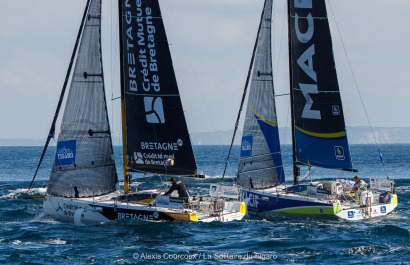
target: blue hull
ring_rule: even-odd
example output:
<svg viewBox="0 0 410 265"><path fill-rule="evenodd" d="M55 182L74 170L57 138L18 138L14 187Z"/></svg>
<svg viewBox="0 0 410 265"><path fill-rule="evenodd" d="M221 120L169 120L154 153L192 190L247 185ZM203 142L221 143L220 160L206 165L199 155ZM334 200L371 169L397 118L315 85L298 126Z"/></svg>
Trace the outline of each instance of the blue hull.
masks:
<svg viewBox="0 0 410 265"><path fill-rule="evenodd" d="M333 204L314 202L303 200L285 198L281 195L277 196L276 194L270 193L264 193L252 190L242 189L243 196L247 203L248 211L251 212L261 213L264 212L275 212L286 211L294 209L298 209L309 208L313 210L309 214L326 214L331 206L333 211ZM300 214L304 214L305 212L301 210ZM317 209L317 212L314 211Z"/></svg>

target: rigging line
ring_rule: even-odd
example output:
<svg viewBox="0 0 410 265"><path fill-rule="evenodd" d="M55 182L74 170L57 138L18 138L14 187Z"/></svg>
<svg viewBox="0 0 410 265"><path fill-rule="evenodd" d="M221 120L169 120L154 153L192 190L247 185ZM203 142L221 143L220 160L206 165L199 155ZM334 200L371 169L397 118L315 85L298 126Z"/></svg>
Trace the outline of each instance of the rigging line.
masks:
<svg viewBox="0 0 410 265"><path fill-rule="evenodd" d="M111 38L112 40L114 44L113 43L112 50L112 59L111 63L112 69L111 87L112 93L112 99L114 94L115 80L117 76L118 79L118 75L115 74L115 69L117 69L118 65L118 59L117 59L120 53L117 45L119 45L118 37L119 23L119 19L121 18L115 19L116 17L114 16L118 16L118 12L115 12L113 16L115 23L114 30L114 34L112 31ZM119 133L118 141L118 145L120 146L122 142L122 133ZM116 8L117 6L115 2L116 1L111 1L112 5L111 6L112 10ZM119 130L117 131L121 132L122 128L121 126L121 122L119 122ZM112 105L112 108L113 118L114 116L114 105ZM113 119L113 128L115 127L114 122L114 118ZM114 23L111 23L111 28L113 24ZM117 82L121 84L121 81ZM121 99L121 96L117 97ZM118 99L116 98L111 101ZM115 38L112 36L116 36ZM121 121L121 119L118 120Z"/></svg>
<svg viewBox="0 0 410 265"><path fill-rule="evenodd" d="M286 12L281 12L284 14L282 24L282 29L280 41L279 50L278 58L276 66L276 74L274 80L274 85L276 88L277 81L278 83L277 78L279 70L280 61L282 49L283 38L285 26L286 18ZM275 1L274 1L275 3L277 2ZM275 41L274 43L276 43ZM276 54L275 52L274 54Z"/></svg>
<svg viewBox="0 0 410 265"><path fill-rule="evenodd" d="M115 125L114 120L114 110L113 96L114 98L113 89L113 78L114 74L113 67L113 59L114 55L113 46L113 37L112 39L113 33L113 28L112 24L113 20L113 3L114 2L110 1L110 23L111 39L110 37L111 45L110 49L111 53L111 65L110 63L111 69L111 92L111 119L113 127L113 129Z"/></svg>
<svg viewBox="0 0 410 265"><path fill-rule="evenodd" d="M83 30L88 9L89 9L90 3L91 0L88 0L86 4L86 5L80 26L77 36L77 37L72 54L64 83L60 96L52 123L46 142L39 162L32 180L29 186L28 191L30 191L43 159L47 150L51 138L54 138L55 131L55 127L61 106L62 105L65 93L70 76L75 57Z"/></svg>
<svg viewBox="0 0 410 265"><path fill-rule="evenodd" d="M228 164L229 164L229 160L232 150L236 134L239 124L240 118L247 92L250 79L254 62L256 51L258 44L260 34L263 21L263 18L265 13L266 3L268 1L265 1L263 9L257 34L256 36L256 40L254 46L250 64L247 77L245 84L244 91L242 97L240 106L237 118L235 125L234 131L230 147L227 159L221 181L222 186L223 182Z"/></svg>
<svg viewBox="0 0 410 265"><path fill-rule="evenodd" d="M205 107L208 116L210 120L213 131L215 132L217 131L210 111L205 99L206 97L203 91L201 83L198 78L197 74L194 67L190 56L188 52L187 53L188 49L185 46L186 41L183 35L179 24L177 20L174 11L175 13L173 6L170 2L171 1L167 0L170 7L171 13L176 25L177 31L176 31L180 37L182 41L182 46L186 57L190 67L193 74L194 79L197 85L196 87L198 88L201 95L202 101ZM222 153L223 151L222 145L219 145L219 149L220 149Z"/></svg>
<svg viewBox="0 0 410 265"><path fill-rule="evenodd" d="M337 22L335 12L334 14L333 8L331 4L331 1L328 0L329 5L333 16L338 34L341 40L342 45L347 59L350 70L352 74L356 89L359 95L359 97L361 101L370 129L371 127L372 134L374 141L380 151L380 146L375 136L374 130L369 118L368 113L366 109L365 104L360 91L359 88L358 83L351 64L350 59L348 55L346 47L343 41L339 27ZM388 175L386 169L383 164L383 168L386 175L388 178Z"/></svg>

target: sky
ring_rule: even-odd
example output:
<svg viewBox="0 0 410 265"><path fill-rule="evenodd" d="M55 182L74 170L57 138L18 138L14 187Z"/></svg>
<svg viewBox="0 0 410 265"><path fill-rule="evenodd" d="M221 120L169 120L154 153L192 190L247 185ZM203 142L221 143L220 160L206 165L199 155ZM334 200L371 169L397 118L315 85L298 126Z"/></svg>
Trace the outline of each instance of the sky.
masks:
<svg viewBox="0 0 410 265"><path fill-rule="evenodd" d="M160 4L188 126L190 132L208 132L233 129L249 65L264 0L160 0ZM46 138L49 130L66 73L86 0L21 0L17 1L0 1L0 138ZM410 74L410 30L408 12L410 8L410 0L327 0L329 18L334 46L336 64L347 126L367 126L368 122L354 81L355 78L372 126L389 127L410 127L410 91L407 78ZM117 0L103 0L102 49L109 115L114 136L120 136L120 101L110 99L120 96L119 69ZM276 0L273 23L273 61L276 94L289 93L287 46L286 0ZM277 104L279 126L289 126L289 97L279 97Z"/></svg>

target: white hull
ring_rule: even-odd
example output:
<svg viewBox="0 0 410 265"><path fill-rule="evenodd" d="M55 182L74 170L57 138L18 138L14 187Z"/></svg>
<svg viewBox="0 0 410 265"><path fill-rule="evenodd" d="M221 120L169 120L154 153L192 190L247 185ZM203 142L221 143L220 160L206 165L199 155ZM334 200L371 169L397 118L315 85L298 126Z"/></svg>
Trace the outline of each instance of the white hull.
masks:
<svg viewBox="0 0 410 265"><path fill-rule="evenodd" d="M176 209L172 204L167 207L158 207L154 205L141 202L128 202L118 201L118 194L114 193L96 197L82 198L73 198L46 196L43 203L44 213L59 220L69 222L78 225L91 225L119 219L134 219L147 221L176 220L181 220L199 222L210 222L214 221L227 222L235 220L240 220L246 215L246 207L244 202L230 201L224 201L223 210L217 211L201 211L190 209L180 209L183 207ZM211 208L210 202L200 202L202 208L206 207Z"/></svg>

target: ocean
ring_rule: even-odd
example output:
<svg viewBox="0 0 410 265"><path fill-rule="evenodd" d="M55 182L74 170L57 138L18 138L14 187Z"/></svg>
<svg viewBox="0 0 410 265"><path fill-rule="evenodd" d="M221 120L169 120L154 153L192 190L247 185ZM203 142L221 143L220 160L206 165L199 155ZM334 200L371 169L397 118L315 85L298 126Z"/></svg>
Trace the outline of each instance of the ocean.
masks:
<svg viewBox="0 0 410 265"><path fill-rule="evenodd" d="M351 145L351 155L355 167L359 169L359 176L367 182L369 177L378 177L385 178L387 174L396 184L399 203L395 211L384 218L358 222L281 216L272 214L250 215L243 220L227 223L189 223L181 221L169 222L149 222L133 220L116 221L94 226L78 226L57 221L42 214L42 202L22 199L27 195L44 195L55 150L52 146L47 153L32 190L28 194L27 189L33 175L42 151L42 147L0 147L0 263L9 264L143 264L236 264L240 262L247 264L267 263L290 264L324 263L329 264L410 264L410 145L381 145L385 166L383 166L376 147L372 145ZM220 182L229 146L193 146L199 168L207 177L203 179L184 179L192 193L204 193L209 184ZM315 169L313 179L353 178L354 174L344 172ZM145 177L134 175L134 181L146 181L140 187L145 188L162 186L168 183L169 177ZM235 145L224 182L234 182L238 161L239 147ZM291 151L290 145L284 145L282 149L287 181L292 182ZM118 175L122 178L122 147L114 147Z"/></svg>

